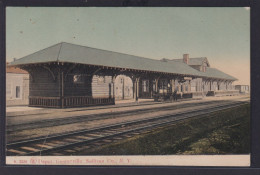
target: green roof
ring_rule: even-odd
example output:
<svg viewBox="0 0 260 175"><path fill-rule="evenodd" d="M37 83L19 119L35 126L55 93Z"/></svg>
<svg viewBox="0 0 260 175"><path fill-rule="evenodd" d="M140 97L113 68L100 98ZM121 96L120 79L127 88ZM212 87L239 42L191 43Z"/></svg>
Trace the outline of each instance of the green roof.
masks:
<svg viewBox="0 0 260 175"><path fill-rule="evenodd" d="M236 78L225 73L215 68L213 68L207 67L206 70L207 71L202 73L204 73L206 77L213 78L218 78L230 80L237 80Z"/></svg>
<svg viewBox="0 0 260 175"><path fill-rule="evenodd" d="M53 62L59 62L76 63L102 66L131 69L161 72L169 73L186 75L202 77L209 77L203 72L197 71L197 70L182 62L174 61L163 61L157 60L141 57L125 54L109 51L83 46L62 42L24 57L17 60L9 64L16 66L28 64L42 63ZM234 77L230 76L229 77L223 74L214 72L212 70L212 77L224 79L235 80Z"/></svg>
<svg viewBox="0 0 260 175"><path fill-rule="evenodd" d="M188 66L189 65L202 65L203 61L206 60L208 64L209 66L209 64L206 57L200 57L198 58L189 58ZM183 59L172 59L171 61L183 62Z"/></svg>

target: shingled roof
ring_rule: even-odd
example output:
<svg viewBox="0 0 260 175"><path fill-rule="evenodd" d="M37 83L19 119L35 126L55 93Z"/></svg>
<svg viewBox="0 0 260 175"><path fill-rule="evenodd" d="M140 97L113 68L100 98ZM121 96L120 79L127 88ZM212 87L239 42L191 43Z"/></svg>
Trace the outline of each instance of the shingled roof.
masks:
<svg viewBox="0 0 260 175"><path fill-rule="evenodd" d="M161 72L177 74L194 76L201 77L210 77L203 72L197 71L197 70L182 62L174 61L163 61L157 60L141 57L120 53L109 51L78 45L62 42L24 57L17 60L9 64L15 66L39 63L57 62L74 63L103 66L119 68L124 68L137 70L141 70ZM212 71L212 77L221 79L236 80L234 77L230 76L229 77L219 73L217 74Z"/></svg>
<svg viewBox="0 0 260 175"><path fill-rule="evenodd" d="M206 77L213 78L218 78L230 80L237 80L236 78L221 71L215 68L213 68L207 67L206 70L207 71L202 73L204 73Z"/></svg>

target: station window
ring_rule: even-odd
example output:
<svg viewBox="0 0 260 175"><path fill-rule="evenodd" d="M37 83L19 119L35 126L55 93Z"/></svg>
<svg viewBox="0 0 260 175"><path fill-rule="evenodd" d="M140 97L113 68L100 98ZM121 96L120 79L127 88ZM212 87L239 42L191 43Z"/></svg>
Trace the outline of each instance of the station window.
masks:
<svg viewBox="0 0 260 175"><path fill-rule="evenodd" d="M143 80L142 83L142 88L143 92L149 92L149 81L147 80Z"/></svg>
<svg viewBox="0 0 260 175"><path fill-rule="evenodd" d="M185 91L188 92L189 91L188 86L186 83L185 87Z"/></svg>
<svg viewBox="0 0 260 175"><path fill-rule="evenodd" d="M16 98L20 98L20 86L16 86Z"/></svg>
<svg viewBox="0 0 260 175"><path fill-rule="evenodd" d="M84 77L81 75L74 75L73 78L73 82L77 84L80 84L84 83Z"/></svg>

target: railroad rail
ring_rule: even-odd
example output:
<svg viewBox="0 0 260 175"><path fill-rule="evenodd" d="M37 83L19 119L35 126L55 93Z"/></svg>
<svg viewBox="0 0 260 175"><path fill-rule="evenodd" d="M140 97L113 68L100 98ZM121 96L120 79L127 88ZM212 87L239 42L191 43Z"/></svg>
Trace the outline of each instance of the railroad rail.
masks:
<svg viewBox="0 0 260 175"><path fill-rule="evenodd" d="M209 102L201 102L193 104L187 103L188 104L183 104L180 106L175 105L162 107L157 107L146 109L148 108L142 109L136 109L132 110L122 111L107 113L92 114L84 115L79 115L70 117L54 119L46 119L38 121L29 122L11 125L7 125L7 126L6 130L8 134L14 132L30 129L41 128L48 127L57 126L76 123L83 122L107 119L113 117L113 118L124 117L129 116L135 114L142 114L150 112L154 112L171 110L176 109L181 109L193 106L197 106L207 104L207 105L217 103L221 103L226 101L211 101Z"/></svg>
<svg viewBox="0 0 260 175"><path fill-rule="evenodd" d="M92 129L87 129L63 134L59 134L36 138L19 142L15 142L7 144L7 155L17 155L21 156L30 155L47 155L56 151L60 151L66 149L71 149L76 146L87 144L89 145L93 144L97 142L101 142L106 139L111 139L120 136L137 133L142 131L146 131L160 127L169 125L189 118L202 116L208 114L221 110L227 109L239 106L249 102L231 102L233 103L217 105L212 107L181 112L174 114L168 114L146 119L142 119L128 122L124 122L110 125L104 127L100 127Z"/></svg>
<svg viewBox="0 0 260 175"><path fill-rule="evenodd" d="M142 109L137 109L122 111L107 113L92 114L84 115L79 115L68 117L63 118L45 119L39 121L35 121L23 123L15 124L11 125L7 123L7 125L6 130L8 134L19 131L30 129L41 128L48 127L57 126L76 123L90 121L107 119L113 117L113 118L131 116L129 115L137 114L135 113L141 114L149 112L154 112L171 110L176 109L180 109L193 106L197 106L205 104L210 104L226 102L225 100L221 101L214 101L206 102L190 103L179 105L174 105L162 107L162 106L146 109L148 108Z"/></svg>

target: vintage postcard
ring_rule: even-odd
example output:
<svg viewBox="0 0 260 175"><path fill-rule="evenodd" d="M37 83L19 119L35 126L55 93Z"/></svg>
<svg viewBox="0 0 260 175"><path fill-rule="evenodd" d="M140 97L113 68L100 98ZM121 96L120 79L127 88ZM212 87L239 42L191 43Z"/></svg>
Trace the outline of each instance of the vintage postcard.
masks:
<svg viewBox="0 0 260 175"><path fill-rule="evenodd" d="M235 166L246 167L250 166L250 7L244 7L119 7L6 7L6 165L125 165L174 166Z"/></svg>

